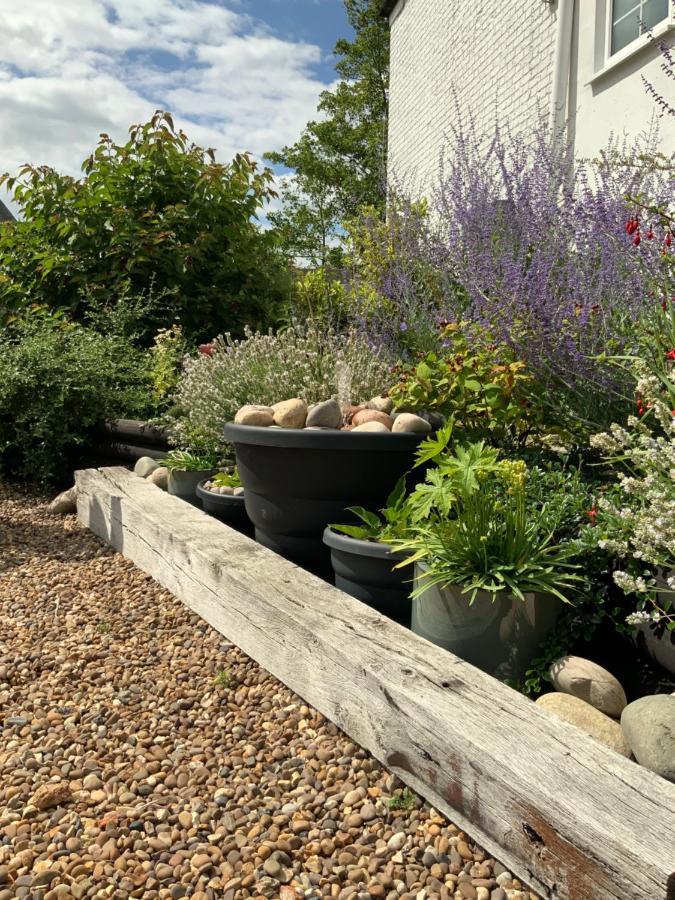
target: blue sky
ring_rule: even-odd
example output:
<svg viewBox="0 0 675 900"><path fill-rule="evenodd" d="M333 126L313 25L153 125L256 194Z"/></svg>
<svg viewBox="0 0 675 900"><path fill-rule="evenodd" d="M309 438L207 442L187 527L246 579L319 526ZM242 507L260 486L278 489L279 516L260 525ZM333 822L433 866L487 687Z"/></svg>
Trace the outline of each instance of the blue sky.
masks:
<svg viewBox="0 0 675 900"><path fill-rule="evenodd" d="M168 108L194 141L215 148L223 160L242 150L258 155L294 141L307 121L315 115L319 93L335 81L332 48L338 38L350 34L341 0L60 0L0 0L0 11L5 8L0 54L0 171L13 171L24 162L53 165L58 170L75 174L103 131L122 141L130 124L149 119L156 108Z"/></svg>

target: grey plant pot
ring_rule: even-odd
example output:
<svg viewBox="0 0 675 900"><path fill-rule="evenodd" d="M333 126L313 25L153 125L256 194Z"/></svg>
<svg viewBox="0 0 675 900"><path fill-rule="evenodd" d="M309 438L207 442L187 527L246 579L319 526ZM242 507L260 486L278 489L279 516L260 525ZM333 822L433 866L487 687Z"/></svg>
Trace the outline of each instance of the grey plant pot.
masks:
<svg viewBox="0 0 675 900"><path fill-rule="evenodd" d="M386 544L352 538L336 531L329 526L324 530L323 541L330 549L336 587L409 628L411 604L410 597L412 568L396 569L396 565L405 559L405 554L393 552Z"/></svg>
<svg viewBox="0 0 675 900"><path fill-rule="evenodd" d="M173 469L169 471L168 482L168 493L178 497L195 506L202 507L196 492L199 483L207 478L212 474L212 470L206 471L182 471Z"/></svg>
<svg viewBox="0 0 675 900"><path fill-rule="evenodd" d="M469 604L468 596L463 594L458 586L436 586L428 586L423 593L412 601L412 631L485 671L503 680L520 678L525 672L539 645L554 626L563 603L552 595L530 593L522 601L505 592L494 597L487 592L479 592L473 604ZM425 582L419 579L423 571L416 565L415 574L415 587Z"/></svg>

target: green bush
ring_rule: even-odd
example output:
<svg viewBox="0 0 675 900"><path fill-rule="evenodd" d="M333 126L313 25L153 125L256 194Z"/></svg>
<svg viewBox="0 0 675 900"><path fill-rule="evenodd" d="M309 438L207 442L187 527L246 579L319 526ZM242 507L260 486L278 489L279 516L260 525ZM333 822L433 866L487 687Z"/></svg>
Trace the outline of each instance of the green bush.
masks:
<svg viewBox="0 0 675 900"><path fill-rule="evenodd" d="M542 423L541 406L536 384L524 365L506 346L484 345L468 338L458 324L444 324L441 329L442 353L430 352L414 363L397 366L395 372L397 379L388 392L396 409L414 412L436 410L453 422L456 439L459 435L465 440L487 439L497 445L523 443Z"/></svg>
<svg viewBox="0 0 675 900"><path fill-rule="evenodd" d="M42 483L54 482L67 474L73 452L85 442L92 426L107 418L123 416L145 416L150 410L151 389L148 372L147 354L134 348L128 339L114 334L102 335L90 327L73 324L52 316L38 314L20 319L0 334L0 463L5 473Z"/></svg>
<svg viewBox="0 0 675 900"><path fill-rule="evenodd" d="M265 203L273 197L271 170L259 170L249 155L238 155L228 164L217 163L213 152L191 144L183 132L175 129L170 114L158 112L148 124L132 126L129 140L120 146L103 133L96 149L83 165L84 177L78 180L45 167L24 166L16 178L6 174L0 179L21 209L21 219L0 225L0 318L32 305L68 311L75 319L83 319L92 300L100 305L114 305L124 291L137 295L152 288L158 296L167 291L166 302L143 325L146 346L158 328L180 323L188 340L207 339L225 328L240 334L245 324L262 327L277 322L290 288L286 267L276 249L274 235L258 226L255 220Z"/></svg>

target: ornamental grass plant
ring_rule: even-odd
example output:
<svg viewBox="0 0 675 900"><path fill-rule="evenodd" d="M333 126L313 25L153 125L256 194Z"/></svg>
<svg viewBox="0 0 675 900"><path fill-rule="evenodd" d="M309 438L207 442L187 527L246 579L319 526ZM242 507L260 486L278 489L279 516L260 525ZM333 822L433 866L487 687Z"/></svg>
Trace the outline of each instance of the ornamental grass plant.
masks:
<svg viewBox="0 0 675 900"><path fill-rule="evenodd" d="M498 451L479 442L446 451L439 456L437 473L440 477L426 476L435 491L435 502L426 505L426 516L420 516L402 540L394 542L394 548L411 554L404 564L419 563L421 568L420 583L414 595L421 595L430 585L459 586L472 604L480 591L493 595L507 593L521 600L530 592L553 595L566 602L582 582L573 559L574 547L569 541L555 542L554 538L562 512L555 516L550 506L528 502L528 468L522 460L500 459ZM424 503L417 512L425 510Z"/></svg>

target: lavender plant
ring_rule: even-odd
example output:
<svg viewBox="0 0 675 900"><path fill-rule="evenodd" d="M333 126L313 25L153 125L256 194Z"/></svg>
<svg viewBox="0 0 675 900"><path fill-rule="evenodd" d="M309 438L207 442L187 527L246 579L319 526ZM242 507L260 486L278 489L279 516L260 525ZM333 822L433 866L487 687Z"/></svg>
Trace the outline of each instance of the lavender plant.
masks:
<svg viewBox="0 0 675 900"><path fill-rule="evenodd" d="M344 332L311 321L304 325L293 325L276 333L254 333L248 328L244 340L235 340L228 334L219 337L197 356L187 359L175 394L173 406L166 418L176 443L181 447L215 452L222 457L227 454L223 438L223 427L242 405L249 403L269 405L289 397L298 396L311 403L334 397L342 401L361 401L381 393L388 383L392 360L361 333L351 330Z"/></svg>
<svg viewBox="0 0 675 900"><path fill-rule="evenodd" d="M573 161L570 149L552 141L543 129L530 142L497 129L488 143L471 127L456 131L452 154L447 159L435 200L439 221L437 253L455 273L469 297L464 316L478 323L514 348L517 355L589 425L600 418L609 393L620 398L623 386L603 357L619 350L630 337L630 328L648 300L649 274L661 266L661 248L654 242L643 242L638 253L632 252L626 229L628 194L646 195L658 202L672 195L674 184L672 172L640 164L636 152L611 144L593 166Z"/></svg>
<svg viewBox="0 0 675 900"><path fill-rule="evenodd" d="M673 195L675 171L671 164L653 165L654 138L646 138L643 146L631 148L612 142L592 164L575 161L570 148L552 140L544 128L527 140L496 127L492 135L482 135L470 121L457 127L445 155L436 189L428 205L410 203L396 193L386 226L367 218L351 231L354 249L348 287L354 319L371 334L403 353L436 348L438 320L465 320L479 326L491 341L508 344L547 391L548 400L560 408L556 411L587 434L627 412L625 397L632 392L629 380L609 363L609 356L631 348L634 324L661 284L664 265L675 249L670 241L654 240L654 229L645 228L639 241L627 226L633 213L627 197L648 198L653 208L661 208Z"/></svg>

